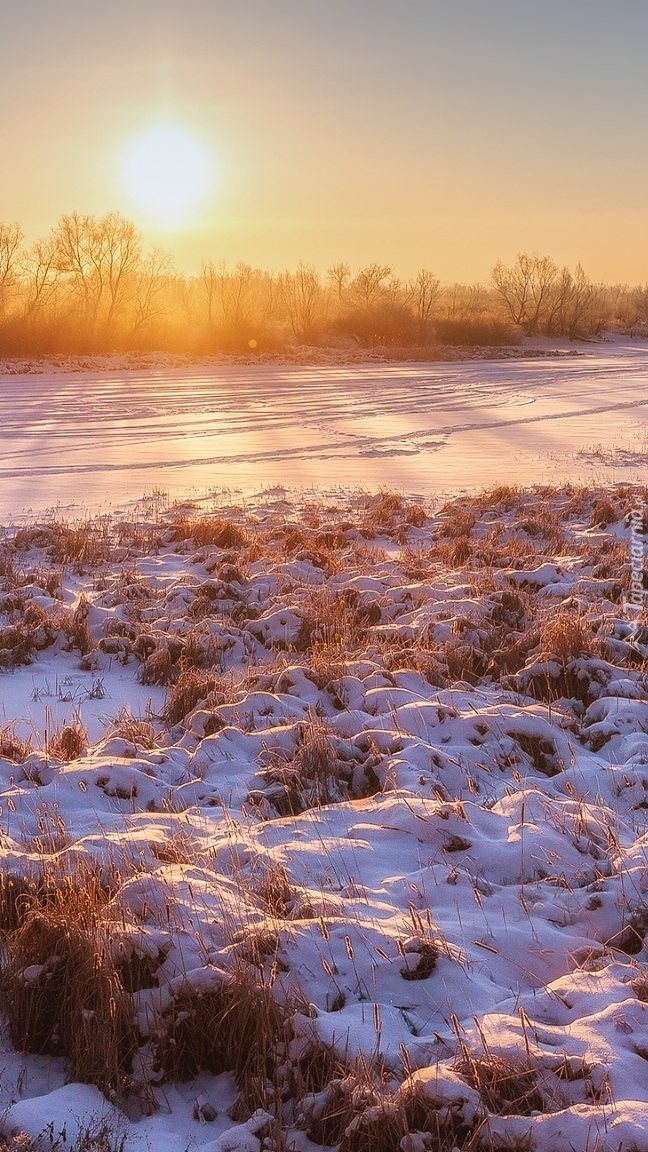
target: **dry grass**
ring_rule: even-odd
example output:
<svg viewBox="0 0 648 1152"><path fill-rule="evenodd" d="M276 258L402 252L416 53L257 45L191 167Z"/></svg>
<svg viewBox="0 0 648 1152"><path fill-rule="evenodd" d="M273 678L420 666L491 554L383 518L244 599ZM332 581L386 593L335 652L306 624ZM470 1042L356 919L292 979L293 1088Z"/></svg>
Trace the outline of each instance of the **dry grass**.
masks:
<svg viewBox="0 0 648 1152"><path fill-rule="evenodd" d="M354 611L359 602L359 595L353 590L343 593L332 594L327 588L312 594L309 598L296 639L293 646L297 652L306 652L314 648L326 646L348 652L352 650L354 640L358 640L362 632L362 625L355 629Z"/></svg>
<svg viewBox="0 0 648 1152"><path fill-rule="evenodd" d="M54 725L49 710L46 714L45 745L46 755L65 763L78 759L86 753L88 746L88 733L82 721L79 712L75 713L69 724L64 718L60 724Z"/></svg>
<svg viewBox="0 0 648 1152"><path fill-rule="evenodd" d="M305 1122L308 1138L318 1145L335 1145L342 1152L406 1152L419 1146L415 1139L408 1143L408 1136L425 1136L425 1146L433 1152L484 1152L492 1147L482 1121L469 1123L462 1120L461 1114L428 1097L419 1086L394 1090L379 1072L362 1063L345 1075L333 1079L323 1093L306 1101ZM511 1149L523 1146L512 1144Z"/></svg>
<svg viewBox="0 0 648 1152"><path fill-rule="evenodd" d="M523 1058L486 1052L482 1057L471 1053L464 1044L461 1053L455 1063L455 1069L479 1095L485 1107L492 1113L500 1115L518 1115L529 1116L536 1112L547 1111L546 1101L538 1086L538 1076L536 1070Z"/></svg>
<svg viewBox="0 0 648 1152"><path fill-rule="evenodd" d="M309 667L316 685L321 688L343 675L348 662L361 651L371 624L380 618L380 609L376 606L361 605L359 595L352 589L342 593L332 594L326 590L310 595L293 648L298 652L306 654Z"/></svg>
<svg viewBox="0 0 648 1152"><path fill-rule="evenodd" d="M17 1133L6 1139L0 1135L0 1152L42 1152L46 1146L48 1152L110 1152L124 1152L126 1137L100 1121L81 1130L72 1143L64 1134L61 1140L56 1138L58 1134L48 1125L44 1132L33 1141L25 1133Z"/></svg>
<svg viewBox="0 0 648 1152"><path fill-rule="evenodd" d="M0 629L0 668L11 669L32 663L38 652L43 651L55 643L58 637L64 638L68 649L78 649L82 655L86 655L95 647L87 621L88 605L83 596L76 610L73 614L60 606L47 611L38 605L22 601L22 605L13 613L19 618Z"/></svg>
<svg viewBox="0 0 648 1152"><path fill-rule="evenodd" d="M297 747L292 756L273 751L261 754L262 777L268 787L266 793L269 802L279 816L298 815L307 809L321 806L350 798L353 765L342 760L333 743L330 735L318 721L313 720L302 726Z"/></svg>
<svg viewBox="0 0 648 1152"><path fill-rule="evenodd" d="M319 1099L305 1100L304 1123L309 1140L318 1145L336 1146L341 1144L349 1127L369 1111L376 1112L384 1096L368 1066L359 1065L356 1070L339 1069L337 1077L330 1057L326 1062L328 1080L318 1088L314 1085L313 1092L317 1092ZM398 1149L398 1138L390 1147Z"/></svg>
<svg viewBox="0 0 648 1152"><path fill-rule="evenodd" d="M174 660L170 648L164 644L154 649L141 666L138 673L138 678L143 685L150 686L163 686L167 687L175 682L179 674L178 661Z"/></svg>
<svg viewBox="0 0 648 1152"><path fill-rule="evenodd" d="M118 1092L123 1088L137 1044L132 1012L111 956L109 926L105 919L106 892L92 875L62 881L23 914L17 927L5 937L6 958L1 982L10 1037L16 1050L65 1057L69 1079L94 1084L106 1092Z"/></svg>
<svg viewBox="0 0 648 1152"><path fill-rule="evenodd" d="M241 966L212 991L200 993L188 990L177 995L170 1009L161 1020L154 1038L155 1056L161 1077L174 1080L191 1080L203 1070L217 1075L225 1071L235 1072L239 1087L256 1078L265 1079L272 1076L277 1044L287 1028L287 1012L276 1000L270 987L251 969Z"/></svg>
<svg viewBox="0 0 648 1152"><path fill-rule="evenodd" d="M135 717L129 708L125 704L113 719L108 724L106 734L109 738L115 737L123 739L132 744L134 749L140 748L146 750L150 750L156 747L157 741L157 735L151 716Z"/></svg>
<svg viewBox="0 0 648 1152"><path fill-rule="evenodd" d="M461 568L467 563L473 553L473 547L467 535L461 535L456 538L454 538L438 543L434 550L434 556L435 560L452 568Z"/></svg>
<svg viewBox="0 0 648 1152"><path fill-rule="evenodd" d="M541 628L540 635L540 646L542 651L551 655L563 664L582 655L591 654L593 647L594 638L590 627L581 616L574 612L566 611L559 611L557 615L548 619Z"/></svg>
<svg viewBox="0 0 648 1152"><path fill-rule="evenodd" d="M0 937L15 931L23 922L28 912L34 907L38 905L43 898L46 887L40 879L26 876L16 876L1 870L0 875Z"/></svg>
<svg viewBox="0 0 648 1152"><path fill-rule="evenodd" d="M15 764L23 764L32 751L32 737L18 737L15 723L6 723L0 727L0 757L10 761Z"/></svg>
<svg viewBox="0 0 648 1152"><path fill-rule="evenodd" d="M72 615L71 621L67 629L69 647L78 649L82 656L87 654L93 649L94 645L88 622L89 604L85 596L82 596L77 607Z"/></svg>
<svg viewBox="0 0 648 1152"><path fill-rule="evenodd" d="M43 798L35 811L38 818L38 834L33 836L28 846L42 857L52 857L67 847L69 842L64 817L56 801L50 804ZM41 782L36 772L31 777L32 781L39 786Z"/></svg>
<svg viewBox="0 0 648 1152"><path fill-rule="evenodd" d="M212 672L192 666L181 666L177 680L168 695L162 714L162 719L170 728L182 722L201 701L207 708L223 701L220 679Z"/></svg>
<svg viewBox="0 0 648 1152"><path fill-rule="evenodd" d="M498 510L509 512L513 510L519 503L527 498L525 490L517 485L497 485L490 489L486 489L481 495L474 498L472 503L482 513L487 511Z"/></svg>
<svg viewBox="0 0 648 1152"><path fill-rule="evenodd" d="M414 503L408 505L405 514L405 523L409 526L420 528L424 525L428 517L426 510L422 505Z"/></svg>
<svg viewBox="0 0 648 1152"><path fill-rule="evenodd" d="M19 529L14 538L14 547L18 553L38 548L46 551L52 564L75 565L78 571L84 568L94 568L112 559L113 546L112 531L110 517L99 516L74 524L54 520Z"/></svg>
<svg viewBox="0 0 648 1152"><path fill-rule="evenodd" d="M450 505L442 521L439 531L442 536L454 538L464 536L469 538L477 522L475 513L472 509L459 507Z"/></svg>
<svg viewBox="0 0 648 1152"><path fill-rule="evenodd" d="M606 528L611 524L617 522L622 516L622 510L617 502L606 496L602 496L592 502L590 513L589 523L591 528Z"/></svg>
<svg viewBox="0 0 648 1152"><path fill-rule="evenodd" d="M263 903L271 914L278 918L286 918L294 905L295 899L294 891L290 884L288 874L284 866L279 864L264 865L259 875L254 878L254 890L256 895Z"/></svg>
<svg viewBox="0 0 648 1152"><path fill-rule="evenodd" d="M366 500L364 520L360 523L360 530L369 540L376 535L394 536L399 543L407 543L409 528L421 528L427 520L427 513L424 507L418 503L406 500L400 493L383 488L376 496L371 496Z"/></svg>
<svg viewBox="0 0 648 1152"><path fill-rule="evenodd" d="M336 682L347 672L350 678L397 671L419 670L431 685L445 687L463 679L475 684L521 672L520 691L535 690L532 662L550 655L563 671L537 690L549 699L575 691L570 662L597 651L600 620L588 606L591 587L571 599L585 607L548 614L542 577L513 590L516 571L537 567L567 541L564 567L580 554L585 578L617 580L628 555L626 544L585 530L619 520L621 496L572 495L580 537L564 516L566 494L546 491L546 503L515 488L499 488L482 501L457 500L443 510L434 537L424 509L391 492L357 499L352 521L336 509L296 514L290 523L273 513L257 524L178 511L148 539L134 530L126 542L134 547L180 545L194 567L184 588L166 595L127 569L112 584L100 571L92 588L114 593L122 614L99 643L106 654L141 660L140 681L169 687L161 719L170 727L182 723L198 705L213 708L235 695L229 685L231 649L218 647L224 623L251 661L239 680L236 700L253 690L282 693L281 673L297 665L327 696L324 704L342 712L354 693ZM434 1152L490 1147L485 1129L458 1120L419 1092L392 1089L379 1066L350 1068L322 1046L292 1046L300 1054L289 1062L295 1004L286 1002L280 949L300 918L312 917L316 898L291 883L289 869L267 857L246 867L239 935L228 933L227 957L237 967L201 994L186 983L152 1027L151 1040L161 1079L189 1079L203 1072L234 1072L240 1093L231 1117L242 1121L258 1106L281 1115L281 1099L297 1112L304 1097L318 1096L317 1108L303 1101L308 1138L352 1152L410 1152L407 1135L427 1132ZM53 882L22 876L0 879L0 929L6 942L3 989L13 1040L22 1049L65 1056L69 1073L109 1091L125 1091L136 1044L132 1020L136 990L156 985L156 956L114 959L117 913L108 908L107 894L92 878ZM310 808L369 795L380 789L371 758L312 713L288 752L264 752L258 761L261 785L249 802L258 817L294 816ZM91 652L87 604L81 600L75 613L30 605L21 568L8 557L2 604L8 668L31 658L41 645L65 631L69 648ZM460 1044L456 1068L479 1093L485 1109L505 1117L552 1109L542 1066L524 1058L472 1052ZM293 652L260 647L245 626L264 612L288 603L304 620ZM39 535L25 536L22 546L71 557L65 563L96 563L102 546L100 529L74 537L50 525ZM406 982L430 980L431 992L445 941L423 932L413 946L404 946L393 973ZM503 734L516 742L510 760L550 777L564 768L551 741L515 732L511 723ZM187 831L149 848L159 874L210 860ZM156 748L156 723L123 709L107 731L139 749ZM63 761L83 754L88 740L79 719L48 732L47 751ZM66 836L44 817L45 832L27 843L52 869ZM646 926L637 913L609 945L638 956ZM7 724L0 731L0 755L19 765L30 752ZM367 537L383 534L405 543L399 559L356 541L358 524ZM450 601L446 611L428 588L403 588L403 573L411 582L442 583ZM446 854L469 851L468 839L449 833L441 846ZM338 586L352 576L369 578L371 593ZM648 1001L644 980L632 983L636 996ZM261 575L264 590L245 588ZM42 578L56 588L54 568ZM199 622L187 632L187 612ZM173 921L172 880L167 913ZM468 571L450 576L441 566ZM516 524L504 518L516 510Z"/></svg>
<svg viewBox="0 0 648 1152"><path fill-rule="evenodd" d="M227 520L214 516L200 516L192 517L184 515L176 515L173 520L169 532L170 540L178 542L184 542L192 540L196 546L200 548L210 546L226 549L243 549L250 541L249 535L241 528Z"/></svg>
<svg viewBox="0 0 648 1152"><path fill-rule="evenodd" d="M27 665L31 663L35 649L33 634L20 622L14 625L10 625L0 628L0 668L11 670L22 665Z"/></svg>

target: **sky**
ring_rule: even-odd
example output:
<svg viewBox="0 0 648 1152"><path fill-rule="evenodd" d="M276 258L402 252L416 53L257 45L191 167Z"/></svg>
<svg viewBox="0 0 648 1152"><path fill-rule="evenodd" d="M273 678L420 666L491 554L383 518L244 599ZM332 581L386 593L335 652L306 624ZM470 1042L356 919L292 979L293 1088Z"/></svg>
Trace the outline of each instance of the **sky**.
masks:
<svg viewBox="0 0 648 1152"><path fill-rule="evenodd" d="M573 267L579 260L594 279L635 283L648 281L648 54L647 0L109 0L0 0L0 221L20 221L29 242L46 234L63 212L121 212L135 222L147 243L171 251L179 268L195 273L203 260L245 261L276 270L309 261L322 269L344 259L354 268L376 259L405 277L428 267L444 281L486 281L496 258L510 262L518 251L538 251ZM162 128L185 133L210 161L210 182L200 202L180 220L164 224L133 196L124 174L124 158L143 135Z"/></svg>

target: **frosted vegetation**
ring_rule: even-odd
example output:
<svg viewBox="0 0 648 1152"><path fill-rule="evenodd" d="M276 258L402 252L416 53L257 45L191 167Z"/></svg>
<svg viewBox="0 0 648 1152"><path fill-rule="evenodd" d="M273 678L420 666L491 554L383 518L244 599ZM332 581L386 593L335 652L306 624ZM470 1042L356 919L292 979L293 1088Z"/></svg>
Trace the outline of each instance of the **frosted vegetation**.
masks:
<svg viewBox="0 0 648 1152"><path fill-rule="evenodd" d="M3 530L0 552L0 743L2 988L4 1017L1 1129L10 1148L110 1148L257 1152L335 1146L346 1152L641 1150L648 1147L648 1018L646 813L648 805L647 629L631 627L621 601L629 578L627 517L646 491L627 486L495 490L432 508L385 491L316 504L271 495L217 512L158 500L136 518L104 517L73 524L52 518Z"/></svg>
<svg viewBox="0 0 648 1152"><path fill-rule="evenodd" d="M295 345L328 347L347 350L383 347L396 356L419 349L420 358L449 356L451 346L497 346L517 344L523 336L545 335L575 339L599 333L613 322L626 331L644 331L648 322L648 287L594 284L581 266L561 268L548 257L521 252L510 267L497 262L488 285L442 284L433 272L423 268L407 282L398 278L391 266L373 263L352 271L347 262L337 262L323 276L311 265L300 264L295 271L269 272L239 261L234 267L204 262L200 276L186 276L176 270L170 257L159 249L144 253L135 225L114 213L101 218L74 214L63 216L47 237L26 248L19 224L0 223L0 355L30 355L151 349L195 353L278 354Z"/></svg>

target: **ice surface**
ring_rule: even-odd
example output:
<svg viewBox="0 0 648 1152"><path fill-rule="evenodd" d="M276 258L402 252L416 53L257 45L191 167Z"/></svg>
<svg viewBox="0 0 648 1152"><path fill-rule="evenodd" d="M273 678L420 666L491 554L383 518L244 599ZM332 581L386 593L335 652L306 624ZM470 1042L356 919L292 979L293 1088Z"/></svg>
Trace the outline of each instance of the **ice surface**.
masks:
<svg viewBox="0 0 648 1152"><path fill-rule="evenodd" d="M527 483L588 479L625 480L645 476L648 415L648 350L640 343L630 341L578 346L574 354L452 363L318 367L268 365L112 370L99 361L74 372L25 366L21 374L0 373L3 417L0 432L0 517L19 516L25 509L59 505L96 508L132 498L134 494L162 487L175 496L192 489L201 491L235 487L248 491L277 484L295 488L347 485L374 489L381 484L416 493L473 489L495 483Z"/></svg>

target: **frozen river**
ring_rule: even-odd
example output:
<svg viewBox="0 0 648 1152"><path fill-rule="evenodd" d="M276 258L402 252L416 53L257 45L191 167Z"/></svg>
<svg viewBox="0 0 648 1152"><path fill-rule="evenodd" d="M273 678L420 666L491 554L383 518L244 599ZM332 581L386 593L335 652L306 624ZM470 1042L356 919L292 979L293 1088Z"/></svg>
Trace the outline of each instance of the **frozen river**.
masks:
<svg viewBox="0 0 648 1152"><path fill-rule="evenodd" d="M68 371L1 376L0 515L4 518L51 506L113 506L156 489L167 490L171 497L226 488L249 490L269 486L330 488L339 485L374 489L382 485L424 495L504 483L646 480L648 425L648 347L630 343L597 346L573 356L452 363L319 367L262 365L135 371Z"/></svg>

